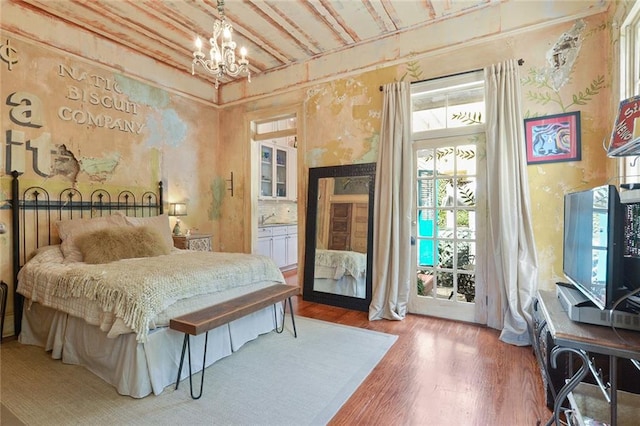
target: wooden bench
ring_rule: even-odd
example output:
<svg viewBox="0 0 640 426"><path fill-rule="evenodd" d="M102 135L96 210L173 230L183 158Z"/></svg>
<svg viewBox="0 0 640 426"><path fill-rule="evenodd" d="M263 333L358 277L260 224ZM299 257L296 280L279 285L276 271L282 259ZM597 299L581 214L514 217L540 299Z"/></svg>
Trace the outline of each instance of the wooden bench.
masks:
<svg viewBox="0 0 640 426"><path fill-rule="evenodd" d="M189 380L192 399L199 399L202 395L206 362L206 356L208 336L208 332L217 327L228 323L264 308L270 305L274 305L274 314L276 321L276 332L281 334L284 329L284 315L281 329L277 327L277 313L275 309L275 304L284 300L285 312L287 299L290 309L294 335L297 339L297 334L291 297L299 293L299 287L282 284L277 284L247 294L170 320L169 328L184 333L184 338L180 362L177 376L175 389L178 389L186 349L188 350ZM206 332L204 345L203 366L199 395L195 396L193 392L190 341L189 336L195 336Z"/></svg>

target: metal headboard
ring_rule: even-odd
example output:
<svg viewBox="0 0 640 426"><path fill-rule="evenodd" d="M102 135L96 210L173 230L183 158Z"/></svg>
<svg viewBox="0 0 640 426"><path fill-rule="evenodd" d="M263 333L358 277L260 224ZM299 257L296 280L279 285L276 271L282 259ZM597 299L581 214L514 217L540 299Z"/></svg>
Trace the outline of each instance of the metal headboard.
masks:
<svg viewBox="0 0 640 426"><path fill-rule="evenodd" d="M57 229L55 225L57 221L69 219L105 216L119 211L128 216L145 217L163 214L163 183L159 181L157 192L145 191L138 197L131 191L125 190L113 195L104 189L93 190L86 198L78 189L70 187L64 189L54 198L47 189L39 186L32 186L21 192L19 186L19 172L12 171L12 236L14 295L14 335L19 336L21 325L23 297L17 293L17 276L20 269L37 248L58 243Z"/></svg>

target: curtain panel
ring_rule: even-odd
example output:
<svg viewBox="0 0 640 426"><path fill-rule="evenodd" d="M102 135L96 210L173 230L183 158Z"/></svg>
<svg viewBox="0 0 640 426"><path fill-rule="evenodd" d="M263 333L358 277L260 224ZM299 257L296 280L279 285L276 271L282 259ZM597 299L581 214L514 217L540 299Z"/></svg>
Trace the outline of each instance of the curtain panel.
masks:
<svg viewBox="0 0 640 426"><path fill-rule="evenodd" d="M411 237L411 225L413 185L413 168L411 138L411 117L410 84L406 82L397 82L382 86L384 95L379 153L376 171L376 180L374 210L374 232L372 298L369 310L369 320L384 319L401 320L406 316L411 282L416 281L412 278Z"/></svg>
<svg viewBox="0 0 640 426"><path fill-rule="evenodd" d="M487 271L488 300L487 309L487 326L502 330L500 337L502 341L516 345L526 345L531 344L532 304L537 288L537 277L538 265L533 232L525 150L525 143L521 101L519 67L515 59L485 68L486 135L487 147L487 162L488 248L493 258L488 260Z"/></svg>

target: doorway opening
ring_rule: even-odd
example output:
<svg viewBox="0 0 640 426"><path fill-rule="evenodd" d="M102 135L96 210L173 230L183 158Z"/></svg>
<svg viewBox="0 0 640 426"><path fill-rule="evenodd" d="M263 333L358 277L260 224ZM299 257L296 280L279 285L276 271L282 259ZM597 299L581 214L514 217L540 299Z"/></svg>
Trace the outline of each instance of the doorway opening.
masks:
<svg viewBox="0 0 640 426"><path fill-rule="evenodd" d="M296 270L298 262L298 199L297 189L298 173L297 161L298 151L298 122L296 113L285 113L257 119L250 122L251 138L252 185L252 252L271 257L282 270Z"/></svg>

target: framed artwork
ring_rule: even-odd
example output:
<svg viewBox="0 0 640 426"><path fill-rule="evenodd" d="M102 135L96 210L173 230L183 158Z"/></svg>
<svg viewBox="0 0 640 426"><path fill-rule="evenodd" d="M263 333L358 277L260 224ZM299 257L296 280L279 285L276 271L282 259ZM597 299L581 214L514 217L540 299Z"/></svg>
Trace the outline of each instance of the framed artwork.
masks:
<svg viewBox="0 0 640 426"><path fill-rule="evenodd" d="M581 160L581 142L580 111L539 117L524 119L527 164L535 164Z"/></svg>

